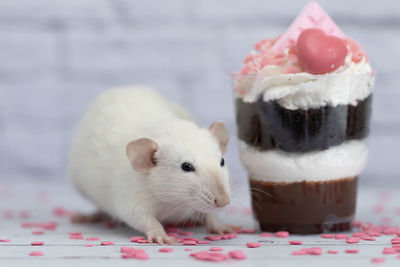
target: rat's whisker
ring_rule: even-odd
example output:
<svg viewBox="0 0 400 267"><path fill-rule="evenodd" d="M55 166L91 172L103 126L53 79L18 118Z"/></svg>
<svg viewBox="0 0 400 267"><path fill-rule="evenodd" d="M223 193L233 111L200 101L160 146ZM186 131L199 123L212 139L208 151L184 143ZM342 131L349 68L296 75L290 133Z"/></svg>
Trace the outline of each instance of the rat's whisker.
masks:
<svg viewBox="0 0 400 267"><path fill-rule="evenodd" d="M160 218L160 221L164 221L165 220L170 216L175 215L173 214L187 205L187 200L183 199L181 201L177 202L177 206L176 206L171 209L165 214Z"/></svg>
<svg viewBox="0 0 400 267"><path fill-rule="evenodd" d="M251 187L250 188L251 193L262 193L268 197L268 198L272 198L276 200L278 200L275 196L271 194L266 192L263 190L257 188Z"/></svg>

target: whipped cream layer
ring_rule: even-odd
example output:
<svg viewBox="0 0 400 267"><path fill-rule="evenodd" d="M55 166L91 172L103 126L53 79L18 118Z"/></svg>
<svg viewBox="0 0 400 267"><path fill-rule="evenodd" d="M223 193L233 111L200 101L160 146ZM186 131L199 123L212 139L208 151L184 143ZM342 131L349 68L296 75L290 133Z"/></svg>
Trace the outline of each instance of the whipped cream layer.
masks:
<svg viewBox="0 0 400 267"><path fill-rule="evenodd" d="M306 72L302 72L291 74L282 74L282 66L267 65L262 70L263 74L250 74L237 78L235 86L242 92L246 92L241 95L236 94L236 97L242 97L244 102L250 103L257 101L261 96L265 102L276 100L282 107L293 110L298 109L317 108L328 105L330 106L345 105L356 105L357 102L366 98L371 94L374 82L374 76L370 65L365 58L357 63L351 60L352 55L350 54L346 57L345 64L331 73L319 75L314 75Z"/></svg>
<svg viewBox="0 0 400 267"><path fill-rule="evenodd" d="M272 182L282 182L321 181L332 180L356 176L360 174L366 165L368 154L367 148L362 141L349 141L337 146L332 147L326 150L306 153L290 153L279 150L259 151L241 141L239 145L240 149L240 158L243 165L252 179Z"/></svg>

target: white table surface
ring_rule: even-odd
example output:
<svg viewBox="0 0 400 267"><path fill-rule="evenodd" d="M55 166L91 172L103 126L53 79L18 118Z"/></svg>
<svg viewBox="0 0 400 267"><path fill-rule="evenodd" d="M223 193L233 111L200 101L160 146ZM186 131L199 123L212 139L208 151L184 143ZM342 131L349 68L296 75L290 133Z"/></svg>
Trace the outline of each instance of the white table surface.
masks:
<svg viewBox="0 0 400 267"><path fill-rule="evenodd" d="M0 184L0 239L11 239L11 242L0 242L0 266L75 266L134 266L203 266L207 264L230 266L325 266L370 266L372 257L384 257L386 261L383 266L400 266L400 259L395 255L382 255L383 247L391 247L390 240L394 236L385 236L378 238L376 242L362 241L358 244L347 244L344 240L324 239L318 235L302 236L292 235L288 238L260 237L259 233L253 234L240 234L237 239L216 241L206 245L188 246L174 245L172 253L158 253L160 246L154 245L130 243L130 237L139 234L125 227L119 227L112 229L107 229L101 224L83 225L71 224L67 217L55 216L53 209L58 206L69 210L86 212L95 210L92 206L75 193L70 186L62 183L38 184L26 183L24 184ZM379 224L384 220L391 220L390 225L400 225L400 215L398 210L400 205L400 194L389 189L379 189L365 186L360 189L357 218L363 221L367 221ZM247 259L242 261L232 260L217 263L201 262L189 256L190 252L184 251L185 248L192 248L193 252L207 250L213 246L223 247L224 252L240 249L247 253ZM249 203L246 186L240 186L233 204L234 212L226 213L222 217L232 223L239 224L247 228L253 228L255 224L248 212ZM134 259L121 259L120 246L131 246L137 248L144 248L149 255L149 259L145 261ZM58 223L56 230L44 230L44 235L33 235L31 231L43 229L21 227L21 222L47 222L54 221ZM321 256L294 256L290 253L301 248L317 246L324 248ZM69 232L81 232L84 237L100 237L99 241L73 240L69 238ZM195 233L192 237L203 238L206 234L203 228L188 228ZM260 248L247 248L245 243L250 241L262 243ZM357 254L345 254L344 249L355 248L361 251ZM288 244L289 240L302 240L304 245L296 246ZM34 257L27 255L33 251L40 251L45 254L41 257ZM100 246L101 241L115 241L115 246ZM373 212L374 207L379 204L385 208L382 213ZM44 246L31 246L31 241L45 241ZM29 219L20 217L20 211L28 211L30 215ZM333 255L327 253L328 249L339 250L339 254ZM88 243L96 244L92 247L84 247Z"/></svg>

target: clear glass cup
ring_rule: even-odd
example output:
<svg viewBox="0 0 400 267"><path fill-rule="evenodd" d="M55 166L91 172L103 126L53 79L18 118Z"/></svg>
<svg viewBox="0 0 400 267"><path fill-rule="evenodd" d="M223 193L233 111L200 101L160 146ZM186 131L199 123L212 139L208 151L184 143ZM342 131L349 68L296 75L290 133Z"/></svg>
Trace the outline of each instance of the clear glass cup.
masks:
<svg viewBox="0 0 400 267"><path fill-rule="evenodd" d="M373 78L370 74L354 75L328 74L320 81L321 85L329 87L345 84L354 85L354 91L348 87L348 104L332 105L328 104L315 107L299 108L288 108L281 99L265 100L262 88L266 83L262 83L263 77L246 77L234 76L236 117L240 147L241 162L247 170L252 196L253 209L262 231L276 231L285 230L295 234L306 234L343 231L351 229L356 207L357 189L358 180L367 159L367 149L363 143L369 132L369 123L371 114ZM354 101L355 97L354 92L364 85L369 87L361 100ZM257 96L248 98L248 91L258 88L259 92ZM290 81L294 75L279 75L284 80ZM341 99L345 97L346 90L341 90ZM300 94L295 101L302 101Z"/></svg>

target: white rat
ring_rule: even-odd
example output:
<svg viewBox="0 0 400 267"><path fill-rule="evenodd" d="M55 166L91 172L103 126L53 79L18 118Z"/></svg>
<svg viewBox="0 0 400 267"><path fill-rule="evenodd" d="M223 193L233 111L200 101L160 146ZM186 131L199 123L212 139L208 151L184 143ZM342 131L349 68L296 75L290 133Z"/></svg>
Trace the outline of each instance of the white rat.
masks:
<svg viewBox="0 0 400 267"><path fill-rule="evenodd" d="M141 87L132 87L106 91L98 97L81 121L70 151L69 175L72 182L80 193L95 204L103 212L146 234L149 242L172 243L176 241L167 235L161 223L175 223L187 220L201 220L210 232L218 233L231 232L232 228L219 222L215 213L230 202L230 186L229 173L223 157L226 151L229 136L223 122L215 122L207 129L199 128L192 120L190 115L181 107L167 100L149 88Z"/></svg>

